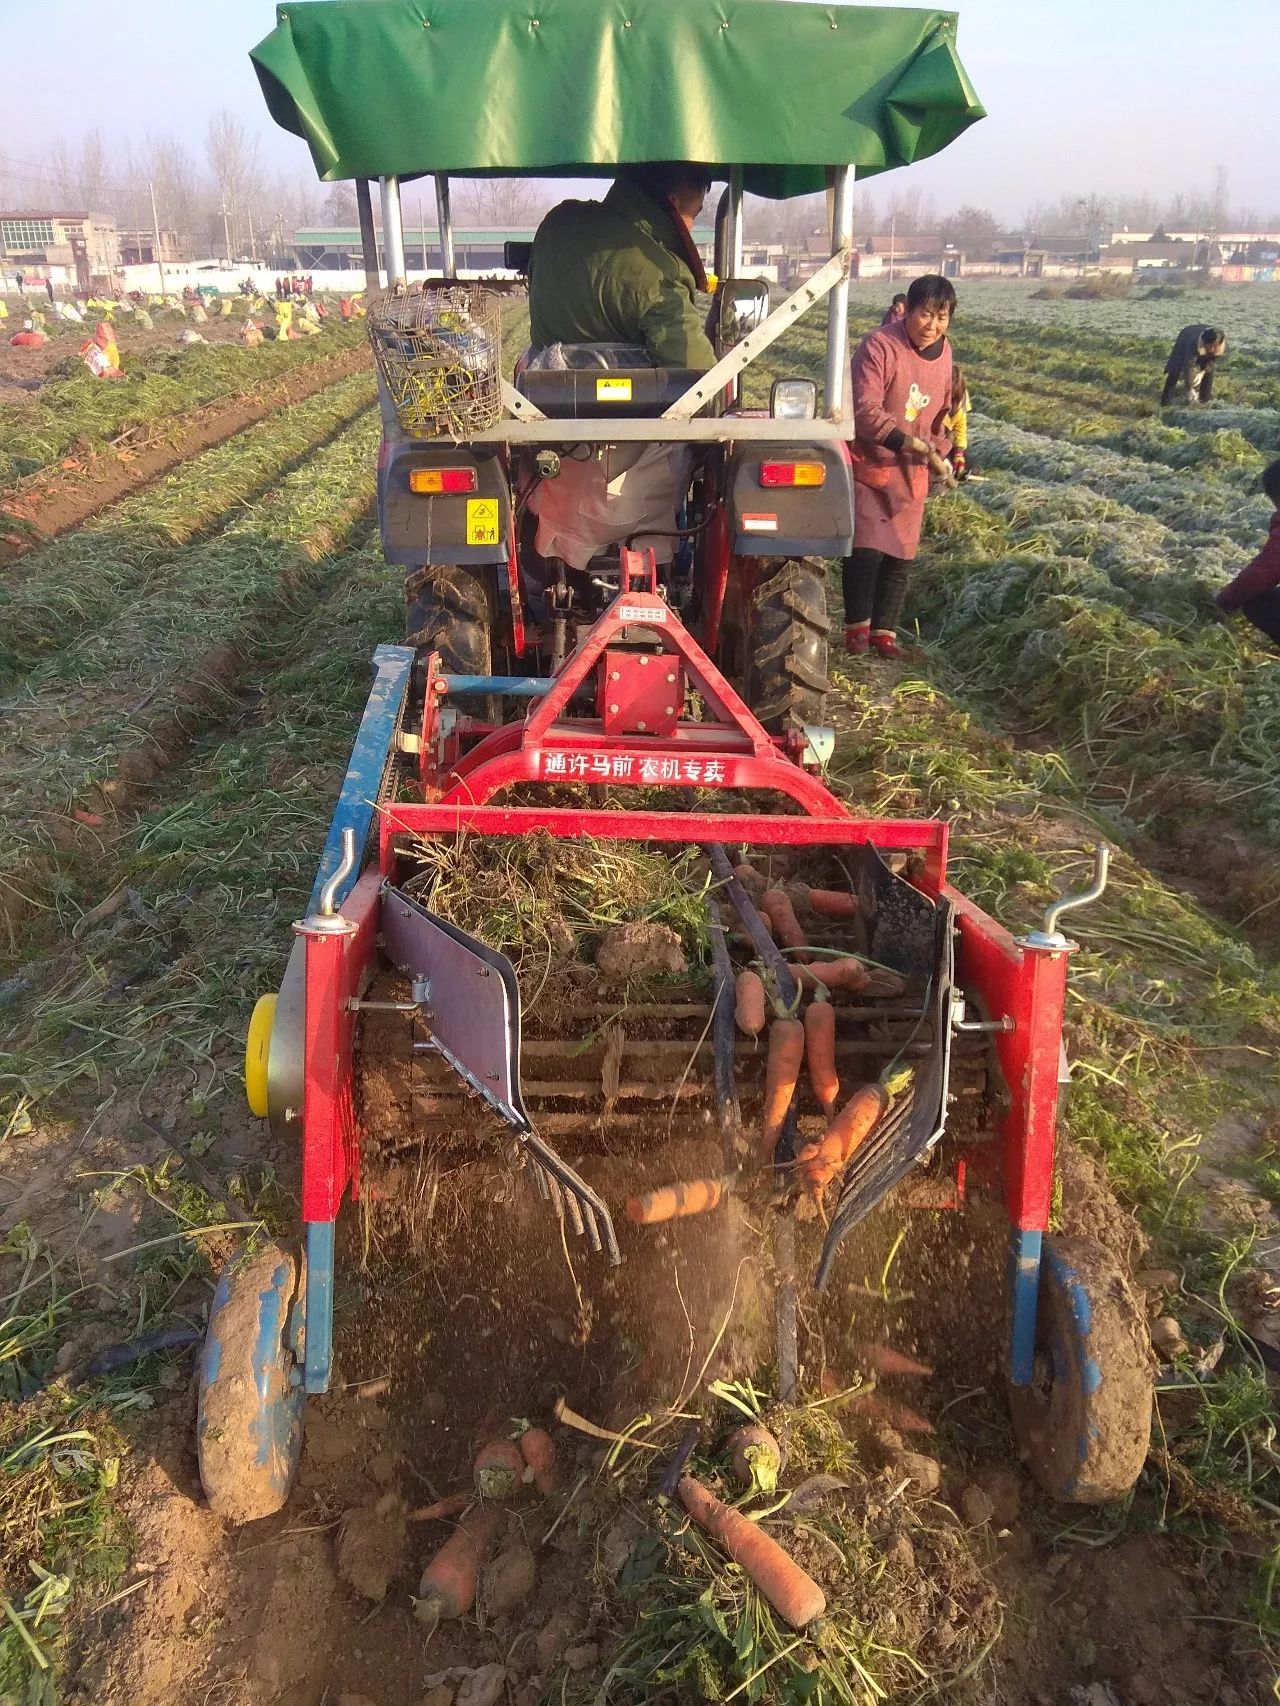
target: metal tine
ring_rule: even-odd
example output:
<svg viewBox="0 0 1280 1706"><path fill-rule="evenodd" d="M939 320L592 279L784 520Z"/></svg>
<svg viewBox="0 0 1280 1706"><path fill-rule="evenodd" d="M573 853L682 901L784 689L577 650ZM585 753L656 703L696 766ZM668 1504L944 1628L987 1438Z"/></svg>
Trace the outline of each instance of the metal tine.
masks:
<svg viewBox="0 0 1280 1706"><path fill-rule="evenodd" d="M576 1236L583 1237L585 1232L582 1206L576 1193L571 1188L565 1187L562 1192L563 1200L567 1207L570 1224Z"/></svg>
<svg viewBox="0 0 1280 1706"><path fill-rule="evenodd" d="M550 1176L534 1156L530 1156L530 1163L539 1194L544 1201L550 1201L552 1196Z"/></svg>
<svg viewBox="0 0 1280 1706"><path fill-rule="evenodd" d="M603 1245L595 1211L587 1204L583 1204L584 1216L588 1237L594 1252L602 1252Z"/></svg>

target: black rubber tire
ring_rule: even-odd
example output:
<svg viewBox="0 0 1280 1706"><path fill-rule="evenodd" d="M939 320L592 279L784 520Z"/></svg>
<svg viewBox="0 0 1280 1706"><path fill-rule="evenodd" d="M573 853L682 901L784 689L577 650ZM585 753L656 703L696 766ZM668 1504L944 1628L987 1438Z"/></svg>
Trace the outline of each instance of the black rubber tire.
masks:
<svg viewBox="0 0 1280 1706"><path fill-rule="evenodd" d="M1070 1503L1099 1504L1125 1497L1139 1476L1149 1448L1154 1396L1152 1364L1144 1314L1125 1275L1105 1247L1092 1238L1054 1236L1046 1239L1041 1270L1036 1336L1037 1378L1029 1388L1010 1387L1010 1410L1021 1454L1033 1476L1052 1497Z"/></svg>
<svg viewBox="0 0 1280 1706"><path fill-rule="evenodd" d="M802 726L824 724L828 679L828 644L831 627L827 606L827 582L823 564L813 559L789 560L756 589L751 604L750 651L746 673L746 700L768 731L780 735Z"/></svg>
<svg viewBox="0 0 1280 1706"><path fill-rule="evenodd" d="M488 572L450 565L434 565L410 570L405 579L406 643L417 649L421 663L429 652L438 652L445 674L492 675L492 638L493 604ZM495 700L475 698L465 702L469 714L490 721L497 715Z"/></svg>

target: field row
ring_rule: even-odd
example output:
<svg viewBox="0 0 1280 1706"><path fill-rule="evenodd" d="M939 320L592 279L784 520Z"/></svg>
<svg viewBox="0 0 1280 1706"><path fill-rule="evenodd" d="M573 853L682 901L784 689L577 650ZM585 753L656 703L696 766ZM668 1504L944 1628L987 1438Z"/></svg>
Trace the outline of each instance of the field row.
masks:
<svg viewBox="0 0 1280 1706"><path fill-rule="evenodd" d="M317 584L316 564L339 545L369 508L377 434L376 412L367 409L219 532L158 562L137 605L120 609L31 670L8 705L10 740L0 764L0 807L11 828L0 856L0 883L9 891L10 909L57 903L60 846L97 830L129 791L159 773L231 692L237 678L280 623L294 620Z"/></svg>
<svg viewBox="0 0 1280 1706"><path fill-rule="evenodd" d="M318 336L304 340L267 342L253 349L236 344L165 347L135 358L124 357L124 379L97 380L74 354L69 355L31 401L6 399L0 419L0 490L74 452L97 451L126 434L178 432L191 412L213 402L251 394L313 362L361 346L365 337L363 323L330 324Z"/></svg>

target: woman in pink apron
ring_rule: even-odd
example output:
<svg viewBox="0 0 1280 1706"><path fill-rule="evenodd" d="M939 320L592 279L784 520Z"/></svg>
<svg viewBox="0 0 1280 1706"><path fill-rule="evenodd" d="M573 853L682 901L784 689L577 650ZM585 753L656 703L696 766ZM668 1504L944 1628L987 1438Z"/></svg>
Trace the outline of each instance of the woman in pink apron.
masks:
<svg viewBox="0 0 1280 1706"><path fill-rule="evenodd" d="M956 301L955 289L947 278L931 275L918 278L909 287L905 317L881 326L861 342L852 362L852 396L856 436L851 447L855 485L855 547L843 564L846 650L855 655L873 650L886 657L901 656L895 635L905 596L907 569L917 550L931 470L951 486L955 477L944 457L950 443L944 423L951 407L952 355L947 333Z"/></svg>

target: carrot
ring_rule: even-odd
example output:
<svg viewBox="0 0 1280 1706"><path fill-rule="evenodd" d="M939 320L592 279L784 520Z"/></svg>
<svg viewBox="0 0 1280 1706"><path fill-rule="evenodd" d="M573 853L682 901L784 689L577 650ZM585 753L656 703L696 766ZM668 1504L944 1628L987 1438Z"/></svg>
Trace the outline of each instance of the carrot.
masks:
<svg viewBox="0 0 1280 1706"><path fill-rule="evenodd" d="M936 1431L932 1423L906 1405L869 1393L856 1395L850 1399L848 1407L853 1414L884 1422L899 1431L932 1434Z"/></svg>
<svg viewBox="0 0 1280 1706"><path fill-rule="evenodd" d="M672 1219L699 1214L715 1208L723 1197L723 1185L718 1179L698 1179L676 1183L626 1200L625 1210L628 1219L638 1225L658 1224Z"/></svg>
<svg viewBox="0 0 1280 1706"><path fill-rule="evenodd" d="M807 1144L798 1159L804 1164L806 1183L815 1194L828 1184L839 1168L846 1164L856 1149L874 1130L887 1108L890 1098L883 1084L877 1081L860 1087L844 1105L831 1122L819 1144Z"/></svg>
<svg viewBox="0 0 1280 1706"><path fill-rule="evenodd" d="M678 1492L685 1509L744 1571L781 1617L797 1629L804 1628L826 1610L826 1599L821 1587L759 1526L721 1502L695 1478L686 1474L679 1481Z"/></svg>
<svg viewBox="0 0 1280 1706"><path fill-rule="evenodd" d="M415 1615L432 1626L442 1618L456 1618L465 1615L475 1604L479 1570L505 1524L503 1512L476 1506L463 1517L455 1531L429 1562L422 1575Z"/></svg>
<svg viewBox="0 0 1280 1706"><path fill-rule="evenodd" d="M906 978L893 970L881 967L866 968L869 975L862 992L873 998L891 998L903 996L908 988Z"/></svg>
<svg viewBox="0 0 1280 1706"><path fill-rule="evenodd" d="M756 972L748 969L739 972L735 980L735 1020L739 1029L746 1035L754 1039L765 1026L765 992L762 980Z"/></svg>
<svg viewBox="0 0 1280 1706"><path fill-rule="evenodd" d="M781 1448L775 1436L760 1423L739 1426L728 1437L725 1443L730 1452L734 1476L741 1484L761 1493L775 1493L782 1464Z"/></svg>
<svg viewBox="0 0 1280 1706"><path fill-rule="evenodd" d="M526 1464L520 1450L513 1441L506 1439L493 1439L481 1445L473 1464L476 1489L482 1499L499 1500L511 1498L522 1485Z"/></svg>
<svg viewBox="0 0 1280 1706"><path fill-rule="evenodd" d="M468 1491L444 1497L429 1505L418 1507L408 1512L406 1520L413 1522L434 1520L459 1515L473 1502L473 1494Z"/></svg>
<svg viewBox="0 0 1280 1706"><path fill-rule="evenodd" d="M783 889L771 888L764 892L760 902L760 910L768 917L776 940L786 947L800 947L805 944L806 934L799 924L790 898Z"/></svg>
<svg viewBox="0 0 1280 1706"><path fill-rule="evenodd" d="M844 989L857 992L865 988L870 979L870 972L861 961L853 957L832 960L791 961L792 970L803 987L811 991L820 988L827 990Z"/></svg>
<svg viewBox="0 0 1280 1706"><path fill-rule="evenodd" d="M804 1028L801 1021L792 1019L775 1019L770 1026L762 1133L762 1147L765 1164L771 1164L787 1113L795 1093L804 1056Z"/></svg>
<svg viewBox="0 0 1280 1706"><path fill-rule="evenodd" d="M538 1491L546 1497L555 1489L556 1452L555 1444L548 1432L540 1428L530 1428L523 1433L518 1442L519 1450Z"/></svg>
<svg viewBox="0 0 1280 1706"><path fill-rule="evenodd" d="M809 888L807 896L807 901L812 910L821 917L840 920L850 920L857 916L858 904L856 897L843 891L817 888Z"/></svg>
<svg viewBox="0 0 1280 1706"><path fill-rule="evenodd" d="M811 1085L829 1120L839 1093L839 1082L835 1062L835 1011L828 1000L815 1000L805 1009L804 1022L806 1055Z"/></svg>
<svg viewBox="0 0 1280 1706"><path fill-rule="evenodd" d="M886 1345L878 1343L867 1343L859 1346L859 1356L874 1372L884 1375L896 1375L931 1376L934 1371L932 1367Z"/></svg>

